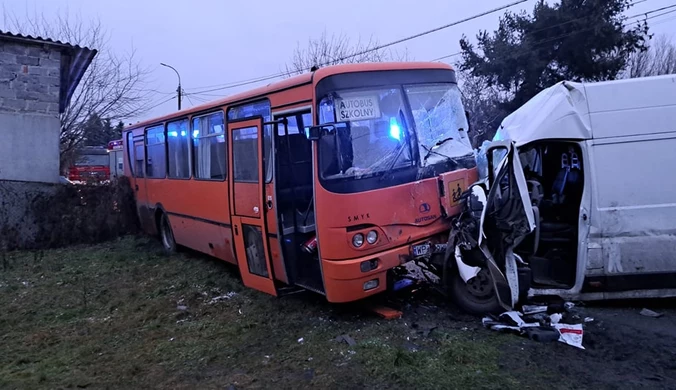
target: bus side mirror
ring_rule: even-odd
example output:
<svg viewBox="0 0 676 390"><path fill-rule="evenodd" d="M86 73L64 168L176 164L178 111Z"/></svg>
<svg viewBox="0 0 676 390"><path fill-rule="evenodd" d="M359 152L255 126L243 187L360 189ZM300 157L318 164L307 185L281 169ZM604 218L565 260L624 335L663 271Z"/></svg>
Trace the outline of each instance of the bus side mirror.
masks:
<svg viewBox="0 0 676 390"><path fill-rule="evenodd" d="M335 127L332 125L321 125L319 126L311 126L305 128L305 134L307 139L313 141L319 140L323 134L335 130Z"/></svg>

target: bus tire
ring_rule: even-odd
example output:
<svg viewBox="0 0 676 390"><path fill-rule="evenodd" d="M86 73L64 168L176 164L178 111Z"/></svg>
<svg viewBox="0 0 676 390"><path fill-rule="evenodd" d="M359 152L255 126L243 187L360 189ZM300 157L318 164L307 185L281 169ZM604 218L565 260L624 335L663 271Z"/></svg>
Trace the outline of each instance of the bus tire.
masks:
<svg viewBox="0 0 676 390"><path fill-rule="evenodd" d="M176 244L171 226L165 213L161 213L159 220L159 226L160 236L163 247L166 252L171 254L177 252Z"/></svg>
<svg viewBox="0 0 676 390"><path fill-rule="evenodd" d="M503 310L499 303L495 293L489 271L483 267L476 277L471 279L465 284L456 268L450 276L449 291L453 301L460 309L470 314L476 315L495 314L501 313Z"/></svg>

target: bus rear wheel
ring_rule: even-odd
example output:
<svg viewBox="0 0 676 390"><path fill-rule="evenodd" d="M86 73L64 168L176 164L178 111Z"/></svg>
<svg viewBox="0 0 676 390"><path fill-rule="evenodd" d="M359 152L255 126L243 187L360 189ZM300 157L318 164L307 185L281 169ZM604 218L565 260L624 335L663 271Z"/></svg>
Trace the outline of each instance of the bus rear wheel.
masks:
<svg viewBox="0 0 676 390"><path fill-rule="evenodd" d="M483 267L478 275L465 283L456 269L451 277L450 288L451 296L455 304L464 311L473 315L496 314L502 311L493 287L492 279L488 270Z"/></svg>
<svg viewBox="0 0 676 390"><path fill-rule="evenodd" d="M167 215L163 212L160 217L160 223L159 221L161 239L164 249L168 253L176 253L176 244L171 226L169 223Z"/></svg>

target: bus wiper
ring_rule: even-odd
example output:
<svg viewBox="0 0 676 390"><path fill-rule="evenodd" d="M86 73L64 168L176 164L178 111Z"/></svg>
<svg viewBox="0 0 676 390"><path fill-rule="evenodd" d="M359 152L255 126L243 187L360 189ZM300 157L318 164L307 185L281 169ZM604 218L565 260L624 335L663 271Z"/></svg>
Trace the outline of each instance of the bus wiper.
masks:
<svg viewBox="0 0 676 390"><path fill-rule="evenodd" d="M407 144L407 142L401 142L397 147L396 154L388 167L378 181L382 181L391 172L398 160L405 147ZM400 109L398 114L403 123L405 123L404 116L402 110Z"/></svg>
<svg viewBox="0 0 676 390"><path fill-rule="evenodd" d="M450 158L450 157L439 153L434 151L433 149L440 146L446 142L454 139L452 138L454 137L450 137L443 139L435 143L431 148L424 145L421 146L427 151L427 153L423 159L423 163L425 163L429 157L433 154L437 154L438 155L446 158Z"/></svg>
<svg viewBox="0 0 676 390"><path fill-rule="evenodd" d="M399 143L398 149L395 156L390 164L381 177L380 180L381 181L389 174L394 167L404 149L406 144L405 143L401 143L400 145Z"/></svg>

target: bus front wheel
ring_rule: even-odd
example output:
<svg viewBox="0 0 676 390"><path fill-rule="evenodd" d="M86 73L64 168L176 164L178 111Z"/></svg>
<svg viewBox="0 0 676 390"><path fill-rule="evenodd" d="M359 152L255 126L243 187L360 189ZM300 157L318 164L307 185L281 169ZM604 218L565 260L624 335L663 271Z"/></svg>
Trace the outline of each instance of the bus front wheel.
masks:
<svg viewBox="0 0 676 390"><path fill-rule="evenodd" d="M169 223L167 215L163 212L160 217L160 230L161 240L165 251L169 253L176 253L176 244L171 226Z"/></svg>

